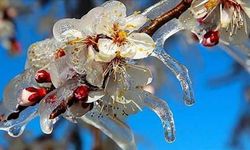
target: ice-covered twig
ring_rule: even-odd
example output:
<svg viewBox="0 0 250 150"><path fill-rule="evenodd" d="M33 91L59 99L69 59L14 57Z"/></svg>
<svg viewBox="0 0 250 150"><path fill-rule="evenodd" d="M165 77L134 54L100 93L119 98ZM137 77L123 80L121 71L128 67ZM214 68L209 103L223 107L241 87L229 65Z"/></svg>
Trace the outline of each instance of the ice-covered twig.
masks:
<svg viewBox="0 0 250 150"><path fill-rule="evenodd" d="M166 23L175 18L177 18L177 20L182 13L183 13L190 7L193 0L182 0L180 3L170 10L169 10L161 15L152 20L148 26L145 27L140 31L146 33L150 35L152 35L161 27Z"/></svg>

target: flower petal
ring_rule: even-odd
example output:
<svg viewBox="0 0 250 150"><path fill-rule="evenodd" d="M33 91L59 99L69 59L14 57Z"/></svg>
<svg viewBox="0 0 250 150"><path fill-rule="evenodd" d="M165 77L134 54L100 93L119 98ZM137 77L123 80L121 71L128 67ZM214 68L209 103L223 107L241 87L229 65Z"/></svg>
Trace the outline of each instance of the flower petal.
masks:
<svg viewBox="0 0 250 150"><path fill-rule="evenodd" d="M131 84L130 86L134 88L136 88L138 86L145 86L151 83L153 79L151 71L146 67L141 65L132 65L128 64L124 67L126 68L126 72L130 78L130 84Z"/></svg>
<svg viewBox="0 0 250 150"><path fill-rule="evenodd" d="M100 39L98 42L98 44L99 52L97 53L96 54L95 60L98 61L105 62L109 62L116 57L116 51L118 51L118 46L115 44L114 44L112 40L106 39Z"/></svg>
<svg viewBox="0 0 250 150"><path fill-rule="evenodd" d="M87 13L87 14L83 16L80 20L81 31L86 35L92 35L97 32L95 30L96 28L96 26L100 19L103 14L104 8L102 7L96 7L92 9Z"/></svg>
<svg viewBox="0 0 250 150"><path fill-rule="evenodd" d="M132 58L135 59L140 59L148 57L153 51L155 48L155 43L153 39L148 35L144 33L131 33L133 34L129 35L128 39L129 43L134 44L136 47L136 53L134 57Z"/></svg>
<svg viewBox="0 0 250 150"><path fill-rule="evenodd" d="M47 65L53 60L54 60L54 55L57 50L64 47L64 44L59 42L53 38L52 39L48 39L41 41L35 43L30 46L28 50L28 57L26 61L26 67L24 68L35 67L39 69Z"/></svg>
<svg viewBox="0 0 250 150"><path fill-rule="evenodd" d="M68 42L74 40L76 40L78 38L83 38L83 36L84 36L80 30L81 29L80 24L80 20L78 19L63 19L56 22L53 27L53 34L56 40L63 42Z"/></svg>
<svg viewBox="0 0 250 150"><path fill-rule="evenodd" d="M66 57L62 57L60 58L59 58L53 62L48 66L49 74L50 72L51 80L52 82L55 87L58 87L65 83L66 81L70 79L75 75L75 71L67 64Z"/></svg>
<svg viewBox="0 0 250 150"><path fill-rule="evenodd" d="M121 46L120 45L120 49L119 53L120 51L120 56L123 58L133 58L134 57L136 53L136 48L137 48L134 44L130 44L129 43L125 44Z"/></svg>
<svg viewBox="0 0 250 150"><path fill-rule="evenodd" d="M123 27L126 31L130 31L130 32L140 29L147 21L147 17L141 14L135 13L134 14L127 17L126 18L126 22L124 27Z"/></svg>
<svg viewBox="0 0 250 150"><path fill-rule="evenodd" d="M103 4L103 6L105 9L105 14L104 14L105 16L103 17L108 17L114 21L112 22L114 22L121 18L125 18L126 16L126 6L122 3L118 1L112 0L113 1L109 1Z"/></svg>
<svg viewBox="0 0 250 150"><path fill-rule="evenodd" d="M227 28L230 24L230 23L232 20L234 10L232 9L223 9L221 4L220 8L221 6L220 11L220 15L221 13L220 20L222 29L223 28Z"/></svg>
<svg viewBox="0 0 250 150"><path fill-rule="evenodd" d="M72 68L78 73L80 74L84 74L86 69L85 64L88 58L87 53L88 55L88 51L87 47L81 44L77 44L73 45L69 45L65 48L66 56L66 60L68 65Z"/></svg>

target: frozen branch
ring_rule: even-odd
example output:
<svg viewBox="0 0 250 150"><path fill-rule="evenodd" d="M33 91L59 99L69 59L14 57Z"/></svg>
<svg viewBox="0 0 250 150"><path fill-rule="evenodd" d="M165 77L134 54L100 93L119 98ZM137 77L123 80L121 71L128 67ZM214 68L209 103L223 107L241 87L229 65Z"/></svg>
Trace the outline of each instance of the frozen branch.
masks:
<svg viewBox="0 0 250 150"><path fill-rule="evenodd" d="M175 18L177 18L177 20L182 13L183 13L190 7L193 0L182 0L177 6L161 15L152 20L149 25L143 28L140 32L143 32L148 34L152 36L159 28L169 21Z"/></svg>

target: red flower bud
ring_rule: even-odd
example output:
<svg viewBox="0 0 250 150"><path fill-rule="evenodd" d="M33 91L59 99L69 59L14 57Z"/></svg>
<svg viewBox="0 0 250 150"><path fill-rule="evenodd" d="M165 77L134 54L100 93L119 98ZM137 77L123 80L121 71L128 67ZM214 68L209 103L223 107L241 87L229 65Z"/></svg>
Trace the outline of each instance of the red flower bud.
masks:
<svg viewBox="0 0 250 150"><path fill-rule="evenodd" d="M89 89L86 85L82 85L82 86L77 87L74 91L73 95L75 100L82 101L86 101L88 96L89 90Z"/></svg>
<svg viewBox="0 0 250 150"><path fill-rule="evenodd" d="M217 45L219 42L219 32L217 31L211 31L213 30L209 31L203 36L203 38L202 42L203 46L207 47L211 47Z"/></svg>
<svg viewBox="0 0 250 150"><path fill-rule="evenodd" d="M50 83L51 82L51 78L49 73L47 71L43 70L40 70L36 72L35 79L38 83Z"/></svg>
<svg viewBox="0 0 250 150"><path fill-rule="evenodd" d="M46 97L47 91L47 90L43 88L28 87L28 88L23 89L21 93L21 95L19 101L19 105L24 106L28 106L40 101L45 95Z"/></svg>

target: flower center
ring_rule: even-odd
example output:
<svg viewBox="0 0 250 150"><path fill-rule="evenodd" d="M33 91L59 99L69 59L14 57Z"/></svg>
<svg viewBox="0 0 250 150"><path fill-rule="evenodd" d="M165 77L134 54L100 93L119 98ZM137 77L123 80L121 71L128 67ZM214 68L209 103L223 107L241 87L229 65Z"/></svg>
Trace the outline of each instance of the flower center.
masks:
<svg viewBox="0 0 250 150"><path fill-rule="evenodd" d="M125 31L120 29L119 25L118 24L114 24L113 27L113 32L114 32L112 36L113 42L119 46L120 46L126 43L126 40L128 36L128 33Z"/></svg>

